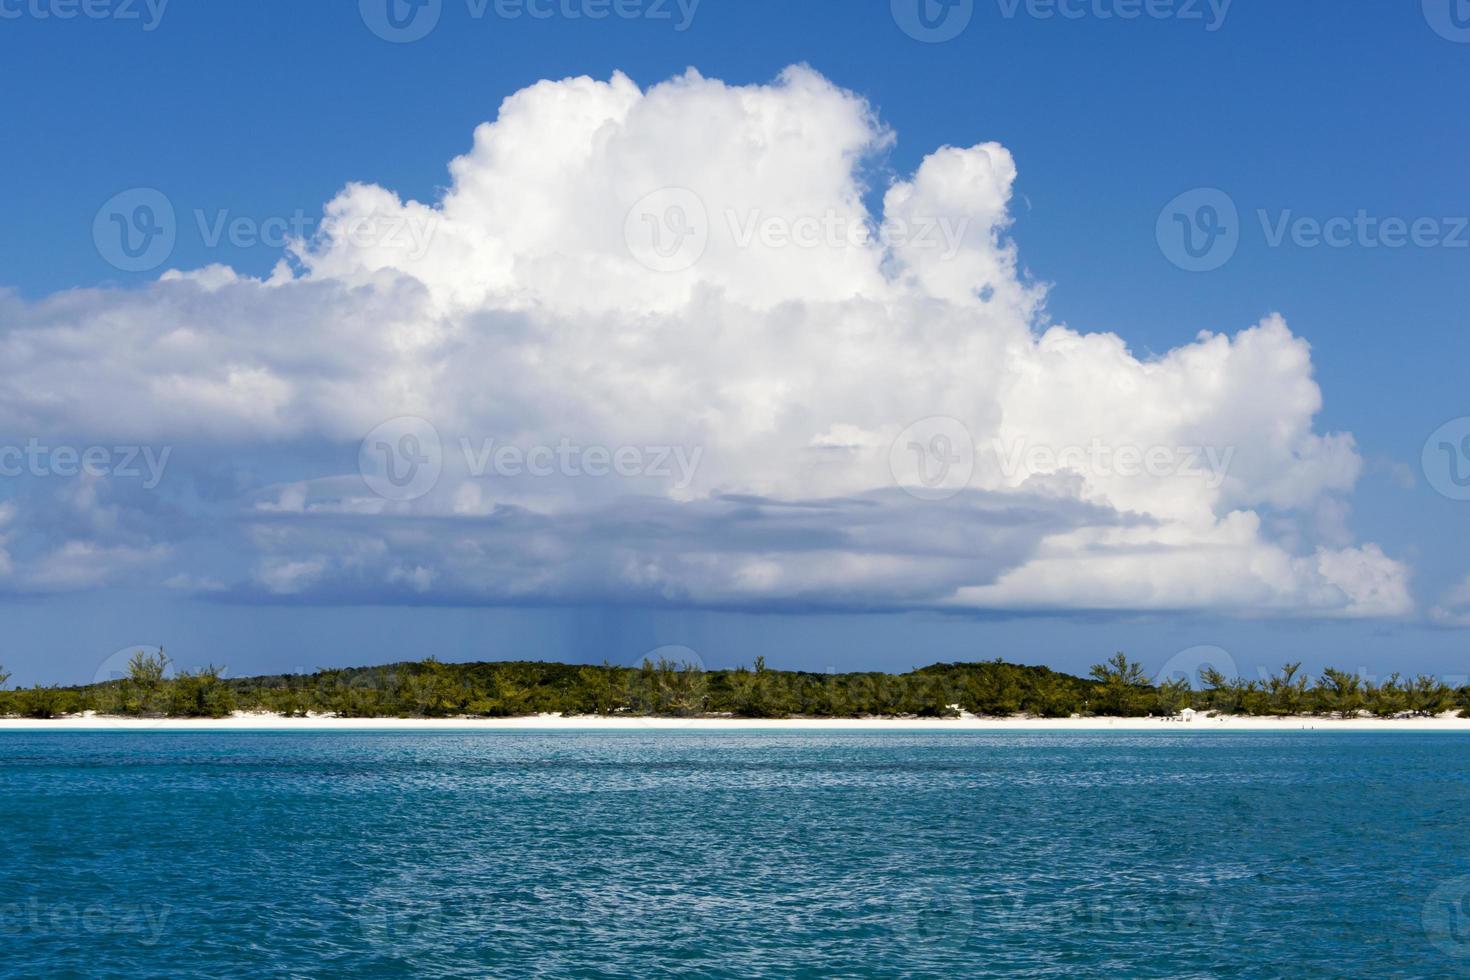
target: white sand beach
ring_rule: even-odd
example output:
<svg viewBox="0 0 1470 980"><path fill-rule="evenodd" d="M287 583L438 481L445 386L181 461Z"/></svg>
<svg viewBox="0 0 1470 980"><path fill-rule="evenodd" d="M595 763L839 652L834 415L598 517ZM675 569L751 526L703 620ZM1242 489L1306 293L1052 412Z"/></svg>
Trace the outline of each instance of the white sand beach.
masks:
<svg viewBox="0 0 1470 980"><path fill-rule="evenodd" d="M961 731L1116 731L1198 732L1267 731L1462 732L1470 734L1470 720L1450 713L1428 718L1374 718L1340 719L1311 716L1263 717L1197 714L1193 719L1080 717L1058 719L965 717L949 719L889 718L813 719L663 718L543 715L509 718L390 718L286 717L278 714L237 712L230 717L218 719L139 719L92 715L45 720L0 719L0 731L316 731L393 730L548 731L593 730L626 731L682 730L687 731L777 731L781 730L930 732Z"/></svg>

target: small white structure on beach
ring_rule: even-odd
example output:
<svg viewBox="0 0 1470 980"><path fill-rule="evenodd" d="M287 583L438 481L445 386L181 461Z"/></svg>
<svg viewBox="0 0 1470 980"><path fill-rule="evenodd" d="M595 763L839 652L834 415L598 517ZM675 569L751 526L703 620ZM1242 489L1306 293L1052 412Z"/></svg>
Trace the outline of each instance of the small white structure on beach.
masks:
<svg viewBox="0 0 1470 980"><path fill-rule="evenodd" d="M1179 716L1180 720L1187 723L1192 722L1195 720L1197 713L1195 709L1191 708L1185 708L1180 711Z"/></svg>

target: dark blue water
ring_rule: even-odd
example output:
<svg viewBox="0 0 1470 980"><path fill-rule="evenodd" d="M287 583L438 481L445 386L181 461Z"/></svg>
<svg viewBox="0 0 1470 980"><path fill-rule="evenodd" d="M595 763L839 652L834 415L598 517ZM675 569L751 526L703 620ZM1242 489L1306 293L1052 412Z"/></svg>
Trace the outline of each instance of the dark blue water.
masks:
<svg viewBox="0 0 1470 980"><path fill-rule="evenodd" d="M1440 976L1470 973L1470 737L1300 734L448 733L78 733L0 734L0 969L6 976L723 976Z"/></svg>

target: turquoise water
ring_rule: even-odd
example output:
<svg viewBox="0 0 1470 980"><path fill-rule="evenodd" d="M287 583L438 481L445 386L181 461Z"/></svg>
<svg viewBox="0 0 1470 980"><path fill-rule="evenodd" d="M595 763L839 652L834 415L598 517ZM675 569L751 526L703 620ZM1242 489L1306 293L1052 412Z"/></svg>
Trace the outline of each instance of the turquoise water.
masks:
<svg viewBox="0 0 1470 980"><path fill-rule="evenodd" d="M1446 976L1470 972L1470 737L1300 734L663 733L8 733L0 736L0 972L7 976L722 976Z"/></svg>

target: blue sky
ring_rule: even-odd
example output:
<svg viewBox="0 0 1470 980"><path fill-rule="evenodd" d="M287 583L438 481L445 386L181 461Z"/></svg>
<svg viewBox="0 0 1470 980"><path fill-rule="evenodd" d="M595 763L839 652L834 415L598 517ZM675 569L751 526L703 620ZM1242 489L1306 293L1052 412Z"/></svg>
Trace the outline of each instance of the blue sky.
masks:
<svg viewBox="0 0 1470 980"><path fill-rule="evenodd" d="M0 0L0 73L13 95L4 111L9 152L0 157L7 217L0 281L30 313L0 307L0 334L63 291L101 286L108 295L148 289L162 269L132 274L109 264L93 242L98 207L128 188L158 188L181 216L166 269L224 264L247 276L267 276L284 253L276 244L208 243L195 217L312 222L350 181L377 185L431 203L452 183L447 168L506 97L540 80L622 73L647 88L692 68L732 86L769 84L793 63L868 101L895 140L862 161L872 211L937 148L998 141L1015 159L1009 228L1026 281L1046 283L1045 322L1120 336L1140 360L1191 343L1201 330L1234 334L1277 312L1311 348L1311 372L1323 395L1316 433L1352 433L1362 469L1333 522L1408 567L1413 612L1342 619L1309 610L1043 608L868 612L843 603L664 604L615 592L491 601L462 590L407 599L339 590L307 595L158 588L159 572L127 572L81 587L0 590L11 641L2 659L20 682L89 680L96 662L128 644L161 643L185 663L226 662L234 674L427 656L630 660L659 645L686 645L712 666L752 659L817 669L904 668L933 660L996 656L1078 670L1122 647L1156 668L1184 648L1218 644L1247 672L1288 659L1388 671L1470 672L1458 616L1429 614L1466 575L1467 503L1437 492L1420 461L1426 440L1442 423L1469 415L1461 367L1470 353L1469 136L1452 99L1470 80L1470 45L1444 4L1159 4L1166 16L1118 17L1127 0L1063 5L1077 17L1043 17L1048 5L976 0L970 22L952 40L926 44L907 35L889 4L702 0L687 18L677 5L629 4L637 17L476 16L464 0L444 0L437 28L414 43L389 43L371 32L358 5L173 0L162 9L102 4L109 17L60 19L56 2ZM249 465L218 477L234 489L210 491L209 478L238 462L223 435L213 457L202 437L179 438L174 462L184 476L161 498L117 490L137 536L186 559L183 574L233 584L253 563L219 527L240 520L230 502L288 481L329 477L354 467L355 439L324 430L251 448ZM1172 263L1156 229L1166 203L1195 188L1220 188L1238 211L1236 252L1219 269L1191 273ZM85 536L46 501L75 489L55 476L0 480L0 497L22 508L18 556ZM1280 221L1352 219L1421 221L1426 244L1387 247L1378 232L1351 231L1343 247L1270 240ZM43 427L17 411L0 443L121 441L74 419Z"/></svg>

